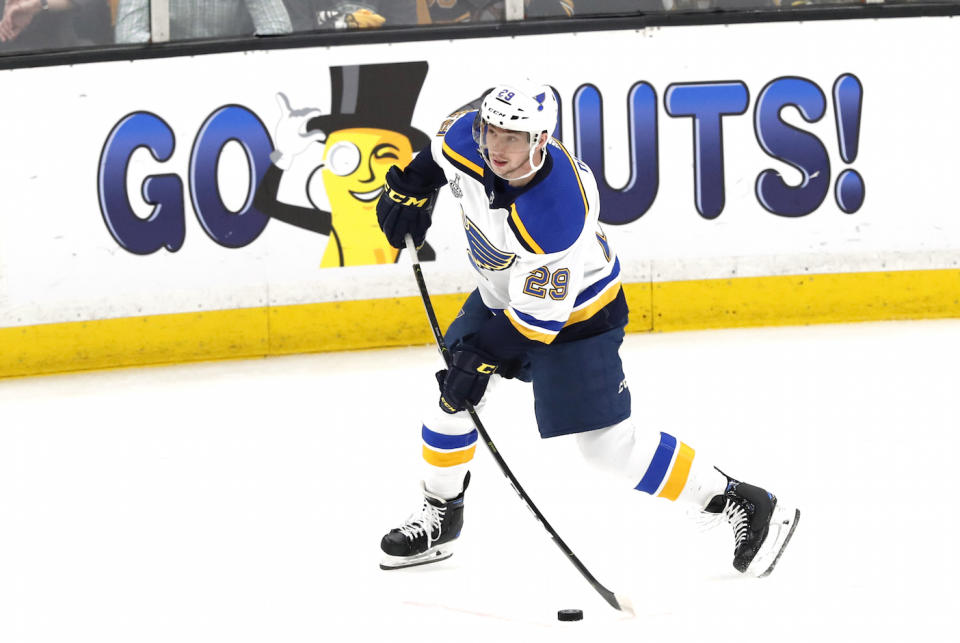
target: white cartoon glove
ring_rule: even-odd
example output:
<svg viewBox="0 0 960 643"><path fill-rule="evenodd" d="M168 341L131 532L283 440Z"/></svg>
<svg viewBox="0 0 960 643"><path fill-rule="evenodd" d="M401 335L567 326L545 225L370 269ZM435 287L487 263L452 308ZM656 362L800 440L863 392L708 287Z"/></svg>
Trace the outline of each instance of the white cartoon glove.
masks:
<svg viewBox="0 0 960 643"><path fill-rule="evenodd" d="M271 161L282 170L288 170L293 162L294 157L301 153L311 144L315 142L324 142L327 134L319 130L306 131L306 126L310 119L323 113L319 109L311 108L292 110L285 93L279 92L276 96L281 115L275 130L274 145L275 149L270 156Z"/></svg>

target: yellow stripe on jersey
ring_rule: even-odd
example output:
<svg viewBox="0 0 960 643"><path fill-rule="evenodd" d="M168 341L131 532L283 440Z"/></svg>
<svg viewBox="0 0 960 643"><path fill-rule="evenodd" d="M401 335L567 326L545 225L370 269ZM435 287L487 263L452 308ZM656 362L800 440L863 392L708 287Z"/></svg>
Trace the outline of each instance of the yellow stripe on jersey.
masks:
<svg viewBox="0 0 960 643"><path fill-rule="evenodd" d="M444 141L442 145L442 148L445 154L482 177L484 173L483 168L455 151Z"/></svg>
<svg viewBox="0 0 960 643"><path fill-rule="evenodd" d="M678 498L684 487L687 481L695 453L695 450L683 442L680 442L675 461L665 485L658 496L674 501Z"/></svg>
<svg viewBox="0 0 960 643"><path fill-rule="evenodd" d="M516 209L515 203L511 204L510 215L523 239L536 254L545 254L545 252L536 242L526 229Z"/></svg>
<svg viewBox="0 0 960 643"><path fill-rule="evenodd" d="M424 444L422 448L422 454L425 461L432 465L440 467L448 467L466 463L471 461L475 453L476 443L467 449L449 452L442 452L431 449Z"/></svg>
<svg viewBox="0 0 960 643"><path fill-rule="evenodd" d="M556 337L556 333L547 333L534 330L530 328L518 320L509 308L504 310L504 312L511 323L518 332L526 338L546 344L551 344Z"/></svg>
<svg viewBox="0 0 960 643"><path fill-rule="evenodd" d="M601 309L615 299L621 289L621 285L619 280L615 282L591 303L583 308L573 311L569 317L566 325L574 324L589 319Z"/></svg>

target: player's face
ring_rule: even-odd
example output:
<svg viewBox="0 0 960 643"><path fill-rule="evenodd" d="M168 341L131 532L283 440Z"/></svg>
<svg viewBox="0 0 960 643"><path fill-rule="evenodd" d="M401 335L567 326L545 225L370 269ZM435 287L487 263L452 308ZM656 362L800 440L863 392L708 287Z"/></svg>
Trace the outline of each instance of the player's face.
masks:
<svg viewBox="0 0 960 643"><path fill-rule="evenodd" d="M530 171L530 137L529 133L503 129L487 123L485 129L485 143L492 168L496 174L505 179L509 179L521 176Z"/></svg>

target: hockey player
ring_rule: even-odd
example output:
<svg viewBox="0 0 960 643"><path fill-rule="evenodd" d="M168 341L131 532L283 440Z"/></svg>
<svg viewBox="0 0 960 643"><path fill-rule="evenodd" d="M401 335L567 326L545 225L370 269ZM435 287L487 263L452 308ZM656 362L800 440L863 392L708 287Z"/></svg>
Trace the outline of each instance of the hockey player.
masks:
<svg viewBox="0 0 960 643"><path fill-rule="evenodd" d="M423 421L424 500L420 509L382 538L383 569L393 569L448 559L463 522L464 496L478 436L465 404L480 405L492 375L532 382L537 424L542 438L573 434L584 457L595 465L622 474L641 492L691 505L704 512L724 516L734 529L734 567L740 572L761 577L772 570L797 524L800 511L785 506L767 490L735 480L695 455L694 449L669 434L635 426L619 353L629 312L620 282L620 262L599 225L599 196L592 171L552 137L559 109L550 87L523 84L497 86L483 97L478 110L457 112L445 121L429 149L422 152L402 171L393 166L386 175L386 188L377 205L378 221L391 245L400 249L408 232L418 246L424 242L438 188L447 184L459 206L470 259L479 283L444 336L452 355L450 368L437 374L441 392L438 405Z"/></svg>

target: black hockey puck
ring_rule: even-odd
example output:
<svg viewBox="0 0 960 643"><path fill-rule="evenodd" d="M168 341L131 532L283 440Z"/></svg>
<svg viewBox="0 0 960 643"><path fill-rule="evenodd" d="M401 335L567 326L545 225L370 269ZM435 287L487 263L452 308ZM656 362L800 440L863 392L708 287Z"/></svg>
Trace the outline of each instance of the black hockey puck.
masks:
<svg viewBox="0 0 960 643"><path fill-rule="evenodd" d="M579 609L563 609L558 611L557 617L559 621L579 621L583 619L583 611Z"/></svg>

